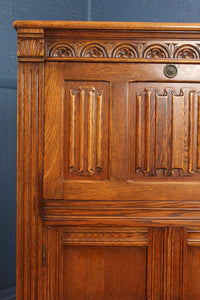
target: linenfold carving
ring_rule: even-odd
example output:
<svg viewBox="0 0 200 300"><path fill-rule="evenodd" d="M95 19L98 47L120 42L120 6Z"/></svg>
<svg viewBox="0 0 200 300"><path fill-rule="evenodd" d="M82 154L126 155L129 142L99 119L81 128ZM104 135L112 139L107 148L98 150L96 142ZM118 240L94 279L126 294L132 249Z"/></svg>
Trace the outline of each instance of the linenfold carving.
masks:
<svg viewBox="0 0 200 300"><path fill-rule="evenodd" d="M190 176L199 171L198 166L198 120L199 92L190 88L182 88L178 94L173 88L166 88L162 94L157 88L152 87L137 92L136 101L136 122L137 126L136 135L136 173L146 176Z"/></svg>
<svg viewBox="0 0 200 300"><path fill-rule="evenodd" d="M103 91L98 90L94 87L80 87L76 90L72 89L70 91L70 129L69 136L70 140L69 159L69 172L82 176L92 176L97 172L101 172L102 168L101 162L102 158L102 151L101 147L102 143L102 111ZM87 152L85 141L86 137L87 135Z"/></svg>

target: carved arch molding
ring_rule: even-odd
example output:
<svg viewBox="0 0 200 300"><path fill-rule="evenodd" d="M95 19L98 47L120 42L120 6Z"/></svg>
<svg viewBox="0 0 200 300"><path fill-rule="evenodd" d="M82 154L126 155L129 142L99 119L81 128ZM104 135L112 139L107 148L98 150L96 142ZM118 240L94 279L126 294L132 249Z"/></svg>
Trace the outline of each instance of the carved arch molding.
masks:
<svg viewBox="0 0 200 300"><path fill-rule="evenodd" d="M150 59L200 59L200 44L194 43L193 44L182 42L177 43L167 42L148 42L148 43L144 41L140 42L107 42L101 41L97 43L95 42L75 42L62 41L58 42L46 42L45 49L45 57L70 58L76 57L91 58L116 58L135 59L139 58Z"/></svg>

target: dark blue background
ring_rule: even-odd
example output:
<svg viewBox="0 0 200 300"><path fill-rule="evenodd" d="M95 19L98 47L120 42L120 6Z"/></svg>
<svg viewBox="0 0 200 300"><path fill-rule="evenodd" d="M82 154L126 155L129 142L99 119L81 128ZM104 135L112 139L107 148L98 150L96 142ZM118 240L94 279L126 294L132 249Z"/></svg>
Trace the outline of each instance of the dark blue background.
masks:
<svg viewBox="0 0 200 300"><path fill-rule="evenodd" d="M114 21L132 21L167 22L200 22L200 0L47 0L16 0L0 0L0 299L3 299L1 290L9 289L15 286L15 275L16 261L15 256L16 248L15 244L16 240L16 131L17 109L17 68L16 45L16 34L12 24L14 20L73 20Z"/></svg>

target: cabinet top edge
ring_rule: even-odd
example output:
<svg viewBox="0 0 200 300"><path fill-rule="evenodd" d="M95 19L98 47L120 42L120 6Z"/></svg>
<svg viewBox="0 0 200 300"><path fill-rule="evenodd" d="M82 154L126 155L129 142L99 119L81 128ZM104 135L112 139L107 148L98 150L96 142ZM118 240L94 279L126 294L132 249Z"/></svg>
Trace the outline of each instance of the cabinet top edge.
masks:
<svg viewBox="0 0 200 300"><path fill-rule="evenodd" d="M94 29L101 30L145 30L149 31L153 30L160 31L173 31L171 30L178 31L200 31L200 23L173 23L139 22L105 22L83 21L28 21L18 20L13 23L13 25L16 30L20 28L26 28L49 29L87 29L96 30Z"/></svg>

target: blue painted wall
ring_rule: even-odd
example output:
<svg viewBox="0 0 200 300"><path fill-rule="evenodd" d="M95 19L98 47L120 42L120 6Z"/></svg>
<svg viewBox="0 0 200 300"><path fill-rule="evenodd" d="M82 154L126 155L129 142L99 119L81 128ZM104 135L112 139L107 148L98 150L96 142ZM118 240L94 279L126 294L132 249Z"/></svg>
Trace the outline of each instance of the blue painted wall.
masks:
<svg viewBox="0 0 200 300"><path fill-rule="evenodd" d="M110 21L151 22L200 22L200 0L92 0L92 20L99 21Z"/></svg>
<svg viewBox="0 0 200 300"><path fill-rule="evenodd" d="M5 299L6 295L13 294L12 286L15 286L16 270L16 152L17 120L17 59L16 55L17 47L16 33L13 27L13 21L18 20L87 20L88 16L88 2L80 0L20 0L16 1L12 0L0 0L0 299Z"/></svg>
<svg viewBox="0 0 200 300"><path fill-rule="evenodd" d="M16 247L15 245L16 235L16 139L17 94L16 91L17 77L16 34L12 24L15 19L28 20L82 20L105 21L138 21L161 22L200 22L200 0L47 0L0 0L0 104L0 291L15 286L15 255Z"/></svg>

